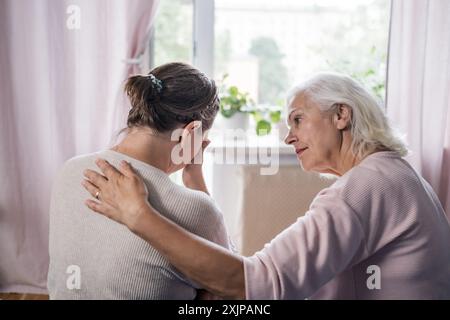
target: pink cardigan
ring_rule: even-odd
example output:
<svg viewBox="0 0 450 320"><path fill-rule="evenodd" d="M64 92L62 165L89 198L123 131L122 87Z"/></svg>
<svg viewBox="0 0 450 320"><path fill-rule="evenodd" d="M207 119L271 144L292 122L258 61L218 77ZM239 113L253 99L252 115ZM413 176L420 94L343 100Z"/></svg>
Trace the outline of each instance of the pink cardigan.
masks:
<svg viewBox="0 0 450 320"><path fill-rule="evenodd" d="M332 186L321 191L314 199L308 212L253 256L244 258L246 293L248 299L450 299L450 226L442 207L430 185L404 160L394 152L378 152L367 157L359 164L337 180Z"/></svg>

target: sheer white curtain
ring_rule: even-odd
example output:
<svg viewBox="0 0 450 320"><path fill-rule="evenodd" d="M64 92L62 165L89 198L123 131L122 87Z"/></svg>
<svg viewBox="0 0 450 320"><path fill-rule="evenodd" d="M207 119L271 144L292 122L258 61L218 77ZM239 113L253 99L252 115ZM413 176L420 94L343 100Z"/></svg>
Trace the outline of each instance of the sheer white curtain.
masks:
<svg viewBox="0 0 450 320"><path fill-rule="evenodd" d="M0 233L0 292L18 292L41 293L46 292L46 279L48 264L48 210L51 187L54 175L65 160L76 155L95 151L106 147L111 140L114 131L124 124L127 110L120 102L123 81L127 75L138 70L125 62L129 59L137 59L143 51L158 0L0 0Z"/></svg>
<svg viewBox="0 0 450 320"><path fill-rule="evenodd" d="M388 65L387 112L390 117L407 135L407 139L412 153L409 158L410 162L427 180L431 184L438 195L448 216L450 217L450 70L450 0L393 0L392 7L391 28Z"/></svg>

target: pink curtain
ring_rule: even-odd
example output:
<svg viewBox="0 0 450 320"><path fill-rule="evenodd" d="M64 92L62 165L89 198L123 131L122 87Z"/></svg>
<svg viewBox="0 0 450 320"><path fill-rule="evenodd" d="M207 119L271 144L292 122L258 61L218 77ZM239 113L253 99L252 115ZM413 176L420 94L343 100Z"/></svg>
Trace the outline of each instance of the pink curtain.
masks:
<svg viewBox="0 0 450 320"><path fill-rule="evenodd" d="M392 5L391 28L388 65L387 108L388 115L401 130L407 134L407 139L412 152L408 159L411 163L430 183L438 195L446 213L450 217L450 68L450 0L394 0Z"/></svg>
<svg viewBox="0 0 450 320"><path fill-rule="evenodd" d="M127 109L119 103L124 79L132 72L139 70L126 62L130 59L136 59L143 53L158 0L0 0L0 245L0 292L14 292L45 293L48 262L48 210L52 182L55 174L65 160L78 154L89 153L106 147L117 130L124 125Z"/></svg>

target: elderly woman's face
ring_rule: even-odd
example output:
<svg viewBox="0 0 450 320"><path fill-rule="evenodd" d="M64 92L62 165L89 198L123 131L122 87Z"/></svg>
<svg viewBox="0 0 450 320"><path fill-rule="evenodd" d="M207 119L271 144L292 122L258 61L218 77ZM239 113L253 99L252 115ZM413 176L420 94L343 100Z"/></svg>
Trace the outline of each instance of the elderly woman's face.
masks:
<svg viewBox="0 0 450 320"><path fill-rule="evenodd" d="M293 98L288 105L288 120L289 132L285 140L286 143L294 146L297 156L304 170L325 173L334 173L339 156L339 150L341 142L339 131L330 115L321 111L318 105L303 95L300 95Z"/></svg>

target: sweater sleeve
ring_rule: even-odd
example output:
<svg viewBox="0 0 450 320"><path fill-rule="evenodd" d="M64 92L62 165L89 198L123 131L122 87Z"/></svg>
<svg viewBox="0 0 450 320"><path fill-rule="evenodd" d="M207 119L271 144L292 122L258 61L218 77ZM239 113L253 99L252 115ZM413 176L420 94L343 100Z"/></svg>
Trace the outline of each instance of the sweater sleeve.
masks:
<svg viewBox="0 0 450 320"><path fill-rule="evenodd" d="M205 198L199 201L200 206L199 207L200 217L202 224L199 223L198 231L195 232L196 234L225 248L230 249L231 243L226 229L224 220L223 215L219 209L213 201L209 197L202 194Z"/></svg>
<svg viewBox="0 0 450 320"><path fill-rule="evenodd" d="M197 215L196 222L186 227L187 230L201 237L217 244L229 250L233 249L226 228L223 216L220 210L210 198L202 193L198 192L197 195L198 196L195 207L195 214ZM202 286L180 274L179 275L180 278L191 286L197 289L201 289Z"/></svg>
<svg viewBox="0 0 450 320"><path fill-rule="evenodd" d="M351 208L342 200L334 189L330 188L324 190L317 195L306 214L281 233L261 250L251 257L244 258L244 264L246 295L246 299L305 299L312 295L322 286L345 269L366 257L367 253L363 229L357 216Z"/></svg>

